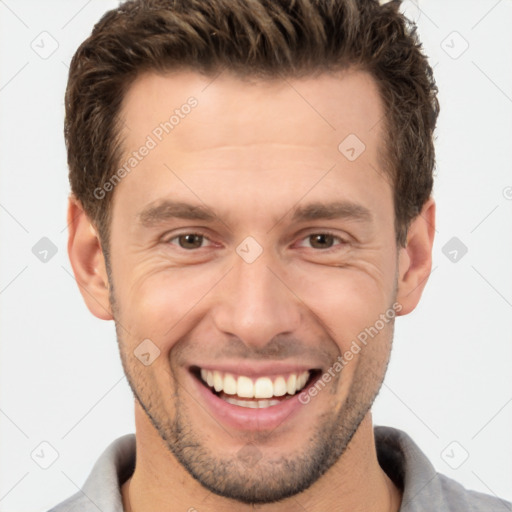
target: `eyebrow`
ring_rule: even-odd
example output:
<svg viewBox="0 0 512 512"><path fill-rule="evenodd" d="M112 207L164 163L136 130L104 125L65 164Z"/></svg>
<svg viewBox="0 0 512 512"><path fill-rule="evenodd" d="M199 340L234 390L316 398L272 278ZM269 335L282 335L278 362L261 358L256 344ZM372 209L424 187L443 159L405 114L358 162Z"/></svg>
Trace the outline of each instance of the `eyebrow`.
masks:
<svg viewBox="0 0 512 512"><path fill-rule="evenodd" d="M293 211L292 222L304 222L318 220L346 219L362 222L371 222L373 218L370 210L359 204L348 201L339 201L337 202L325 203L317 202L295 208ZM189 220L198 220L211 222L219 218L210 210L204 206L169 200L161 201L156 204L151 204L138 214L138 219L141 224L146 227L151 227L172 219L177 218Z"/></svg>
<svg viewBox="0 0 512 512"><path fill-rule="evenodd" d="M317 220L344 219L353 220L361 222L370 222L374 219L371 211L362 205L348 201L340 201L329 203L313 203L296 208L292 217L292 221L297 222L301 222Z"/></svg>
<svg viewBox="0 0 512 512"><path fill-rule="evenodd" d="M212 221L217 218L210 210L203 206L168 200L162 201L157 204L151 204L138 214L138 219L141 224L147 228L174 218L193 220Z"/></svg>

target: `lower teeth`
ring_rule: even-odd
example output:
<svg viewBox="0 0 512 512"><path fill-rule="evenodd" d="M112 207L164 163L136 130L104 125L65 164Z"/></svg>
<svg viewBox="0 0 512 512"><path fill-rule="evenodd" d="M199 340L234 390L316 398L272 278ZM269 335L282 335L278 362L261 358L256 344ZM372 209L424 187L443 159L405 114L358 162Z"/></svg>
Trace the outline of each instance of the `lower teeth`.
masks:
<svg viewBox="0 0 512 512"><path fill-rule="evenodd" d="M250 408L266 408L277 405L282 401L273 399L269 400L238 400L234 398L228 397L227 397L221 399L231 404L243 407Z"/></svg>

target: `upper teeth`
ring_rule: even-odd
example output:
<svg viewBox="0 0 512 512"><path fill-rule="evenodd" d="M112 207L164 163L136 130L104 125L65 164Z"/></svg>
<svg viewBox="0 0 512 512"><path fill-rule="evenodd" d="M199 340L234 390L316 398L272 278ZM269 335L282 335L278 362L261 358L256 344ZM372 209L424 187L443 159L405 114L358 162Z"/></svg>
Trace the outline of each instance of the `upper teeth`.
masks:
<svg viewBox="0 0 512 512"><path fill-rule="evenodd" d="M292 395L301 390L305 385L310 375L310 371L305 371L299 374L293 373L287 376L267 377L260 377L254 380L246 376L236 376L232 374L218 371L212 371L201 368L201 377L209 386L214 388L218 392L222 391L227 394L232 395L237 395L244 398L253 398L260 399L283 396L287 393Z"/></svg>

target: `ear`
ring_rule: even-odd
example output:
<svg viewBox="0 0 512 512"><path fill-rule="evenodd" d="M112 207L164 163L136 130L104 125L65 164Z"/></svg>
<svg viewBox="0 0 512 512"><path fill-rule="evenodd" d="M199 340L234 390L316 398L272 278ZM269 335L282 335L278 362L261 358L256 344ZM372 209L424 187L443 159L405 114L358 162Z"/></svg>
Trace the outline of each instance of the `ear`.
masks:
<svg viewBox="0 0 512 512"><path fill-rule="evenodd" d="M411 223L408 230L406 246L399 249L398 277L398 284L397 301L403 306L398 315L405 315L414 310L418 303L431 271L432 263L432 251L435 229L435 202L431 197L423 207L420 213Z"/></svg>
<svg viewBox="0 0 512 512"><path fill-rule="evenodd" d="M113 319L109 298L109 286L104 257L97 232L87 216L81 204L72 194L69 199L67 220L69 233L68 246L68 253L75 277L81 293L88 308L92 314L101 319L108 320Z"/></svg>

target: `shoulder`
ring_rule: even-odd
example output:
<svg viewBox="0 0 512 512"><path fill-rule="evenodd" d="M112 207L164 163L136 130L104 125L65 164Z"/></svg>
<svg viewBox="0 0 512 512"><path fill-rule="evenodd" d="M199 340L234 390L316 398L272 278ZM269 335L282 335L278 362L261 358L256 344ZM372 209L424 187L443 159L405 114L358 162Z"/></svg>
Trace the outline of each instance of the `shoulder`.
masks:
<svg viewBox="0 0 512 512"><path fill-rule="evenodd" d="M461 484L456 481L441 474L437 473L438 485L445 500L448 507L450 507L445 510L456 511L464 510L466 512L503 512L512 510L512 505L511 503L496 497L464 488Z"/></svg>
<svg viewBox="0 0 512 512"><path fill-rule="evenodd" d="M79 491L75 494L65 500L48 511L49 512L77 512L79 511L86 512L90 510L98 510L93 503L87 499L83 493Z"/></svg>
<svg viewBox="0 0 512 512"><path fill-rule="evenodd" d="M379 463L388 476L402 491L402 504L399 512L424 512L434 510L438 512L488 512L512 510L512 504L499 498L464 488L460 483L437 472L427 457L414 442L409 435L400 430L389 427L377 426L374 430L376 447Z"/></svg>
<svg viewBox="0 0 512 512"><path fill-rule="evenodd" d="M134 434L128 434L113 441L104 451L96 462L82 488L77 492L53 508L48 512L96 512L100 510L114 512L122 512L121 485L132 475L135 465L136 448Z"/></svg>

